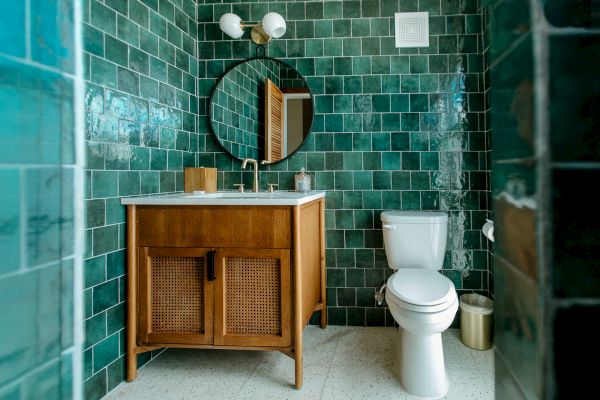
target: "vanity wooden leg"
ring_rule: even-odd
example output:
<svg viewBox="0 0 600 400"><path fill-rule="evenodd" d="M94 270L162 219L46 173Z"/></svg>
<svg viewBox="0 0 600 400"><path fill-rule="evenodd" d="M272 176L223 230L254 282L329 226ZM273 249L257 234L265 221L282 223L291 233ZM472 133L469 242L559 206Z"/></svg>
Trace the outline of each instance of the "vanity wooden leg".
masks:
<svg viewBox="0 0 600 400"><path fill-rule="evenodd" d="M131 382L136 379L137 375L137 354L134 352L128 350L127 355L127 382Z"/></svg>
<svg viewBox="0 0 600 400"><path fill-rule="evenodd" d="M324 329L327 327L327 309L325 305L321 311L320 320L320 326L323 330Z"/></svg>
<svg viewBox="0 0 600 400"><path fill-rule="evenodd" d="M293 293L294 297L294 316L293 320L294 332L295 377L295 389L301 389L303 382L303 369L302 350L303 330L304 324L302 316L303 309L302 304L302 293L303 289L302 274L301 252L300 233L300 207L294 207L294 235L295 239L294 254L294 262L295 260Z"/></svg>
<svg viewBox="0 0 600 400"><path fill-rule="evenodd" d="M320 227L319 231L320 233L321 267L321 302L323 306L320 316L320 327L323 329L327 327L327 311L326 288L326 245L324 231L325 233L325 204L324 199L321 199L319 204L320 206Z"/></svg>
<svg viewBox="0 0 600 400"><path fill-rule="evenodd" d="M128 277L127 281L128 285L127 312L127 381L130 382L136 379L137 373L136 329L137 317L137 313L136 304L137 304L135 283L137 280L137 243L135 231L136 221L136 205L129 205L127 209L128 223Z"/></svg>
<svg viewBox="0 0 600 400"><path fill-rule="evenodd" d="M296 342L295 347L296 345L295 352L295 389L301 389L303 382L303 366L302 347L301 330L300 333L300 340Z"/></svg>

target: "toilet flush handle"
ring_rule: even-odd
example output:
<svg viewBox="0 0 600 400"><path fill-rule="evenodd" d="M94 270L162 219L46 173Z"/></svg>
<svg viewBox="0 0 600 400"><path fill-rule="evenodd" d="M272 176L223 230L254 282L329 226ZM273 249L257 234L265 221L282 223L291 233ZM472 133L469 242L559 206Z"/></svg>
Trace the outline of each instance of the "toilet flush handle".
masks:
<svg viewBox="0 0 600 400"><path fill-rule="evenodd" d="M390 230L396 230L396 226L391 224L383 224L383 229Z"/></svg>

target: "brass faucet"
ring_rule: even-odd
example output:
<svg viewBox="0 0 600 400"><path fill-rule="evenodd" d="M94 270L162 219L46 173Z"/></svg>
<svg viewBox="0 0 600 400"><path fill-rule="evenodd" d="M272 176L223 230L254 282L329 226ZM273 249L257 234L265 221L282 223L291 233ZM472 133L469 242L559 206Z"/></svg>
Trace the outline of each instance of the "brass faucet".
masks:
<svg viewBox="0 0 600 400"><path fill-rule="evenodd" d="M248 164L249 163L253 165L254 167L253 192L259 193L259 177L258 164L257 160L249 158L245 158L242 162L242 169L246 169Z"/></svg>

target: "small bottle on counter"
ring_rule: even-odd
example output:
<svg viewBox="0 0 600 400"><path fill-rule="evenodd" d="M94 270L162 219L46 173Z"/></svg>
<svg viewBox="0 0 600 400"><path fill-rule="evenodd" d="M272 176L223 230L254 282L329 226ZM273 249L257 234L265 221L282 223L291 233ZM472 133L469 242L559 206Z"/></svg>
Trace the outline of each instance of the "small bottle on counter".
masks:
<svg viewBox="0 0 600 400"><path fill-rule="evenodd" d="M310 175L306 173L304 168L301 168L301 169L300 173L296 174L295 177L295 191L300 192L304 192L311 191L311 183L312 179Z"/></svg>

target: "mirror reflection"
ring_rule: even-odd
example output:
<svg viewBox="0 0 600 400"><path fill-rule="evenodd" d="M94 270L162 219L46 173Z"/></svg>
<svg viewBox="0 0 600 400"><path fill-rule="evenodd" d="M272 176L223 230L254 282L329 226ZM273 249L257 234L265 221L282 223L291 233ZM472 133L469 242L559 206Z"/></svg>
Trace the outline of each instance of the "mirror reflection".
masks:
<svg viewBox="0 0 600 400"><path fill-rule="evenodd" d="M229 70L219 81L213 91L210 101L210 122L213 133L225 150L238 159L251 158L258 160L265 160L271 163L285 159L297 149L306 139L310 133L313 116L313 107L311 95L305 81L297 71L287 64L278 60L269 58L254 58L241 63Z"/></svg>

